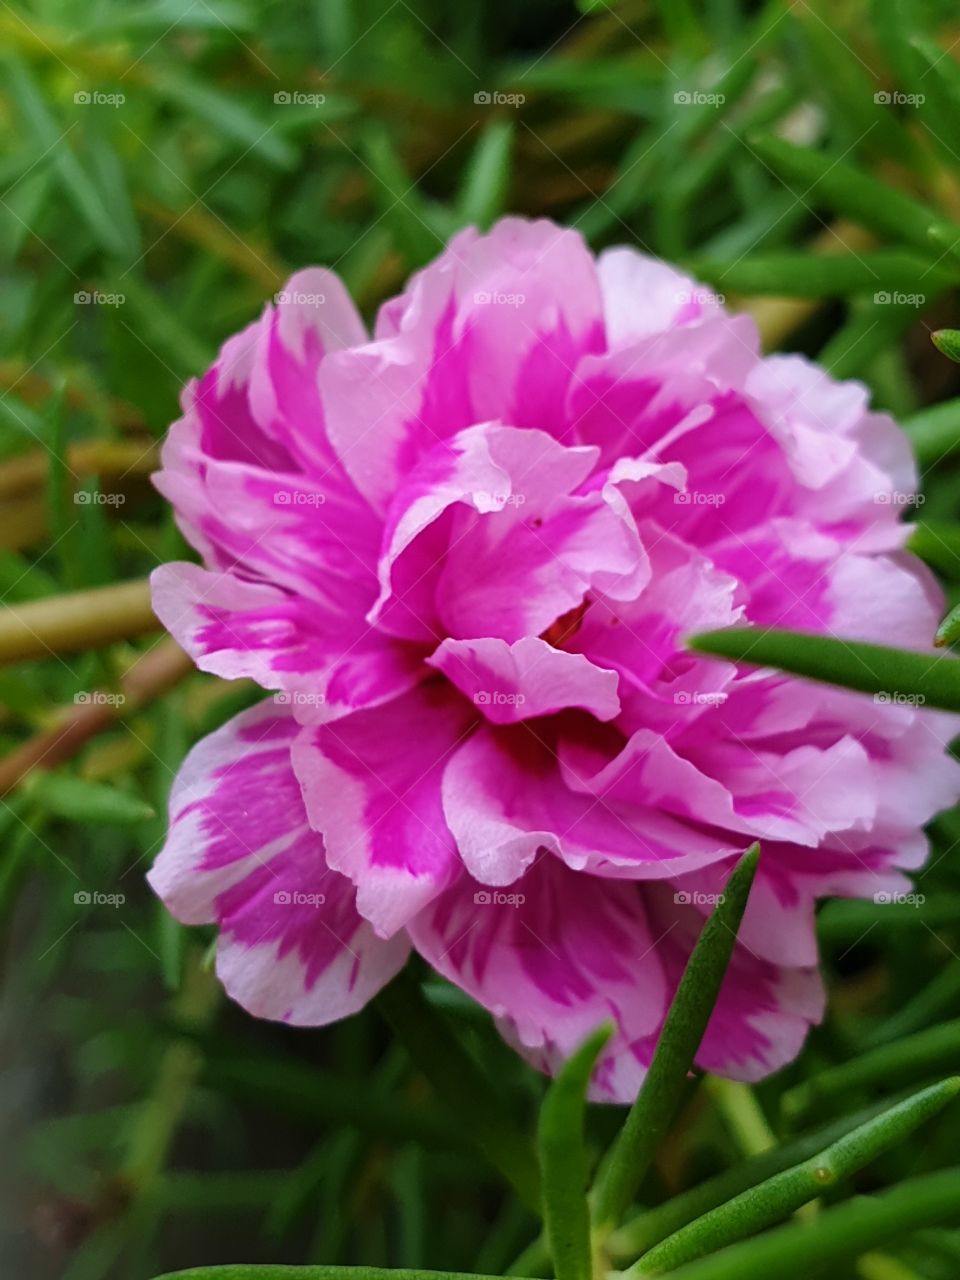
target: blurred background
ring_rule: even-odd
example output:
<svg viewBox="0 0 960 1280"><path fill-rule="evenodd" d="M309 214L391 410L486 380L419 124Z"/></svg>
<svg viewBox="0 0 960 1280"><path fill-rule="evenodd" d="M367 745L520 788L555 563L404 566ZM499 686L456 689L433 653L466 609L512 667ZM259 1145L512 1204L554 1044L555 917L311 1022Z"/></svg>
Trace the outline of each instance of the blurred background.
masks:
<svg viewBox="0 0 960 1280"><path fill-rule="evenodd" d="M350 1262L498 1272L530 1241L534 1224L445 1114L374 1008L342 1025L311 1033L255 1022L224 1000L209 971L210 931L180 929L155 903L142 878L163 839L166 792L188 746L258 696L255 689L195 674L150 615L143 579L160 562L188 554L148 477L183 383L304 264L333 265L368 315L462 225L487 225L504 210L552 217L578 227L594 247L624 241L683 264L760 324L766 346L811 353L839 376L859 378L911 431L925 480L912 544L944 577L953 604L960 581L960 378L928 335L956 322L960 261L960 19L951 0L610 0L473 0L14 0L0 4L0 883L2 925L0 1254L17 1280L141 1280L174 1267L238 1260ZM712 1082L689 1104L644 1192L649 1199L686 1186L798 1127L868 1104L877 1094L957 1067L960 1053L960 821L950 813L934 824L935 854L918 882L919 903L829 903L819 916L832 1011L796 1065L753 1091ZM501 1044L486 1016L437 983L430 998L455 1013L471 1049L501 1083L519 1124L529 1124L543 1083ZM954 1279L960 1272L960 1232L927 1232L855 1271L867 1280ZM950 1119L858 1176L859 1191L944 1163L960 1137ZM857 1055L884 1049L873 1077L821 1074ZM602 1108L590 1117L597 1142L618 1118Z"/></svg>

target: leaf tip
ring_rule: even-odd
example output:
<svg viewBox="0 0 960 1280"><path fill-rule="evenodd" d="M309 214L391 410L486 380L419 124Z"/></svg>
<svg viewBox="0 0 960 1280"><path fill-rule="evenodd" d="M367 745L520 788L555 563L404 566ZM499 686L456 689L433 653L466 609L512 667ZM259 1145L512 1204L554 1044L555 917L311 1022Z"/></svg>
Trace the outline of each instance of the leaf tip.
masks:
<svg viewBox="0 0 960 1280"><path fill-rule="evenodd" d="M954 362L960 362L960 330L952 329L941 329L931 333L931 340L939 352Z"/></svg>

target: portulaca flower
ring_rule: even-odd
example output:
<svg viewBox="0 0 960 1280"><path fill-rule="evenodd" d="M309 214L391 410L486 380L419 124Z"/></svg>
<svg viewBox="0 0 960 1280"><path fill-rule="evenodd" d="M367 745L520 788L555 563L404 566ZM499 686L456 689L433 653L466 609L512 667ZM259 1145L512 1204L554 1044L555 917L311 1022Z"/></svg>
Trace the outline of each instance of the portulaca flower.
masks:
<svg viewBox="0 0 960 1280"><path fill-rule="evenodd" d="M169 838L150 880L180 921L220 925L218 971L229 993L254 1015L317 1026L357 1011L402 967L411 949L492 1012L503 1032L535 1065L550 1070L605 1018L617 1028L595 1076L596 1095L625 1101L635 1096L687 956L738 855L760 839L761 864L729 972L697 1061L704 1069L752 1081L793 1059L824 1005L814 933L814 900L825 895L896 895L927 854L922 824L958 796L958 767L945 753L953 718L690 654L683 638L700 630L752 623L927 648L942 601L924 566L904 551L903 507L917 483L907 441L890 417L870 412L863 386L836 382L802 358L760 356L755 328L670 267L622 247L593 258L575 231L508 218L484 236L468 229L381 310L370 338L338 278L325 270L304 270L185 395L183 416L170 430L157 483L204 564L167 564L154 574L155 610L201 669L227 678L250 677L273 695L200 743L185 760L172 795Z"/></svg>

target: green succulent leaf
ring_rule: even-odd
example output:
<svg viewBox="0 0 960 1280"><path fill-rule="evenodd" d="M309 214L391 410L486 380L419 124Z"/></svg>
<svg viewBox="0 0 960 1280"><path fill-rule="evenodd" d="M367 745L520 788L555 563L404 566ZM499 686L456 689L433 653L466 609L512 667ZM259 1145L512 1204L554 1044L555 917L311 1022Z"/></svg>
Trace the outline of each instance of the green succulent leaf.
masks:
<svg viewBox="0 0 960 1280"><path fill-rule="evenodd" d="M538 1130L543 1206L547 1238L557 1280L589 1280L592 1274L590 1220L587 1200L588 1158L584 1143L584 1117L587 1087L596 1061L613 1032L613 1027L603 1027L586 1040L565 1064L550 1089L541 1107Z"/></svg>
<svg viewBox="0 0 960 1280"><path fill-rule="evenodd" d="M695 652L745 663L755 667L772 667L815 680L874 694L878 702L902 701L950 710L960 710L960 660L941 654L928 654L813 634L771 629L750 628L713 631L690 637L687 646Z"/></svg>
<svg viewBox="0 0 960 1280"><path fill-rule="evenodd" d="M594 1218L601 1231L617 1224L637 1189L685 1093L687 1081L721 987L731 955L761 854L757 844L744 854L729 877L720 900L705 925L689 959L664 1024L648 1073L621 1131L602 1163L593 1190Z"/></svg>

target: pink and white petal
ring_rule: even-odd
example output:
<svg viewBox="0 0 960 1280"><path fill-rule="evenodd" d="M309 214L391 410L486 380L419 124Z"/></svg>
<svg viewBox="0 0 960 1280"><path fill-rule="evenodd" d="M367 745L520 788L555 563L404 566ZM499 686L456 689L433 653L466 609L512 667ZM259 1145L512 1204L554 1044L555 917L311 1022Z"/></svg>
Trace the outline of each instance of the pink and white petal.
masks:
<svg viewBox="0 0 960 1280"><path fill-rule="evenodd" d="M754 881L739 932L741 943L758 958L773 964L789 967L810 967L818 963L815 917L816 895L809 880L793 873L802 868L802 860L812 852L807 847L791 846L792 854L790 861L785 863L778 857L778 851L787 847L770 841L763 844L763 856ZM711 864L673 881L678 900L699 911L704 921L710 915L720 896L734 864L729 861Z"/></svg>
<svg viewBox="0 0 960 1280"><path fill-rule="evenodd" d="M228 993L254 1015L305 1025L319 1025L344 1017L362 1007L403 965L408 950L405 938L383 943L356 912L352 885L327 866L321 838L309 828L298 784L291 766L290 748L298 727L286 710L264 703L243 713L198 744L186 757L171 791L169 837L147 879L175 917L188 924L216 923L221 927L217 967Z"/></svg>
<svg viewBox="0 0 960 1280"><path fill-rule="evenodd" d="M514 883L544 850L558 857L574 870L601 877L640 879L665 877L729 857L746 845L743 837L708 834L665 811L644 805L638 796L612 802L590 793L585 779L582 789L568 784L553 744L540 736L537 729L525 723L506 727L483 726L455 751L442 778L444 811L466 869L479 881L500 886Z"/></svg>
<svg viewBox="0 0 960 1280"><path fill-rule="evenodd" d="M156 473L153 483L173 504L190 529L199 531L201 550L208 568L237 569L247 577L260 578L325 604L333 612L363 614L376 595L376 565L382 525L356 493L291 472L271 472L237 463L209 460L189 448L180 455L178 470Z"/></svg>
<svg viewBox="0 0 960 1280"><path fill-rule="evenodd" d="M695 433L714 416L714 403L722 397L714 378L695 366L696 351L691 351L691 364L671 372L660 369L655 344L642 344L639 349L620 350L582 359L570 384L564 413L571 440L600 447L604 466L611 469L622 459L637 459L666 465L666 454L674 442Z"/></svg>
<svg viewBox="0 0 960 1280"><path fill-rule="evenodd" d="M466 244L458 254L456 335L462 344L476 420L498 419L525 429L536 429L561 434L566 388L581 357L604 349L604 331L601 294L595 262L580 233L544 220L530 221L510 216L499 221L489 233Z"/></svg>
<svg viewBox="0 0 960 1280"><path fill-rule="evenodd" d="M384 512L404 476L432 446L474 423L495 419L562 434L562 406L571 372L582 354L601 349L603 339L599 292L593 261L579 234L548 222L506 218L482 237L470 228L454 237L441 256L413 278L406 292L380 310L375 342L327 358L319 373L331 441L350 476L378 511Z"/></svg>
<svg viewBox="0 0 960 1280"><path fill-rule="evenodd" d="M167 437L162 457L164 466L169 466L167 454L175 451L188 435L200 452L212 459L237 462L276 471L296 471L294 457L283 439L269 431L269 425L257 420L252 411L249 392L264 322L263 316L224 343L214 364L201 378L189 384L183 396L183 408L186 422L191 429Z"/></svg>
<svg viewBox="0 0 960 1280"><path fill-rule="evenodd" d="M616 348L679 326L688 325L718 310L722 301L703 286L665 262L626 246L615 246L605 250L598 256L597 269L602 294L607 342L610 348Z"/></svg>
<svg viewBox="0 0 960 1280"><path fill-rule="evenodd" d="M486 517L471 514L458 517L436 590L437 606L447 634L459 639L493 635L510 643L526 635L539 635L582 603L586 594L595 589L616 600L633 599L650 579L649 560L628 509L608 493L597 492L583 496L560 497L539 511L530 505Z"/></svg>
<svg viewBox="0 0 960 1280"><path fill-rule="evenodd" d="M576 492L587 478L597 455L593 448L565 448L543 432L486 424L470 428L427 454L397 494L387 518L386 549L380 564L381 593L369 617L377 626L399 636L422 641L495 636L509 642L545 631L555 620L579 605L591 585L623 599L635 595L649 578L649 566L631 514L614 486L584 494Z"/></svg>
<svg viewBox="0 0 960 1280"><path fill-rule="evenodd" d="M275 297L275 307L268 308L262 317L250 380L249 398L252 414L270 436L281 440L303 470L325 485L328 491L352 496L354 503L358 497L328 440L318 377L320 365L328 354L366 343L366 330L344 285L332 271L311 267L295 274Z"/></svg>
<svg viewBox="0 0 960 1280"><path fill-rule="evenodd" d="M405 294L384 305L378 318L375 341L328 355L319 369L320 390L330 443L348 475L375 510L383 515L406 474L439 442L480 420L470 400L466 363L454 330L456 310L455 273L458 256L476 237L476 232L469 228L453 239L439 259L414 276Z"/></svg>
<svg viewBox="0 0 960 1280"><path fill-rule="evenodd" d="M314 603L263 583L247 581L229 573L214 573L192 564L174 562L159 567L151 577L153 607L159 619L200 668L226 679L251 678L266 689L281 690L299 718L305 722L318 718L331 719L352 710L387 700L422 679L422 659L427 653L378 633L359 620L359 626L332 627L328 615Z"/></svg>
<svg viewBox="0 0 960 1280"><path fill-rule="evenodd" d="M857 381L836 381L818 366L798 355L772 355L758 362L750 378L748 391L764 405L771 422L788 433L800 426L825 438L841 436L855 443L858 458L869 467L881 486L873 492L912 494L917 490L916 464L906 435L889 416L868 412L869 391Z"/></svg>
<svg viewBox="0 0 960 1280"><path fill-rule="evenodd" d="M734 670L726 664L706 662L683 650L684 637L695 632L736 625L742 615L736 578L716 568L710 559L650 522L641 523L638 531L650 561L651 580L635 600L624 602L601 598L592 600L577 629L565 643L567 648L587 655L596 665L616 669L623 677L622 697L631 686L646 692L644 714L650 711L650 699L664 695L673 705L673 711L688 704L683 697L676 701L675 694L699 689L705 675L712 686L716 674Z"/></svg>
<svg viewBox="0 0 960 1280"><path fill-rule="evenodd" d="M540 859L508 892L491 890L465 874L411 923L408 931L416 949L437 971L463 989L504 1023L527 1052L553 1051L566 1058L598 1024L611 1019L627 1041L649 1033L660 1024L665 1010L665 986L656 938L648 923L641 888L631 883L578 875L549 855Z"/></svg>
<svg viewBox="0 0 960 1280"><path fill-rule="evenodd" d="M791 1062L801 1049L811 1024L820 1021L825 997L817 968L806 966L778 966L752 954L742 940L736 945L716 1007L695 1062L701 1067L738 1080L755 1081ZM637 886L654 941L658 967L665 980L664 1016L674 996L680 977L704 922L701 914L680 894L663 885ZM591 1083L590 1096L597 1101L632 1103L644 1079L662 1030L662 1017L655 1027L637 1038L616 1034L601 1057ZM570 1053L553 1039L533 1046L526 1044L508 1016L500 1016L501 1033L537 1068L554 1074ZM644 975L646 959L637 972Z"/></svg>
<svg viewBox="0 0 960 1280"><path fill-rule="evenodd" d="M475 711L438 679L422 685L370 711L360 711L339 720L305 728L293 747L293 764L302 786L310 824L323 834L329 864L352 880L357 889L357 907L381 937L391 937L451 882L461 868L455 842L445 819L441 799L441 776L450 755L476 719Z"/></svg>
<svg viewBox="0 0 960 1280"><path fill-rule="evenodd" d="M437 579L443 569L456 521L454 507L463 506L465 515L495 515L503 538L520 522L520 508L537 512L581 484L589 473L596 458L596 449L566 449L544 433L518 430L494 424L473 426L426 452L395 496L388 511L379 568L380 594L369 615L371 621L395 633L417 639L439 638L444 632L436 608Z"/></svg>
<svg viewBox="0 0 960 1280"><path fill-rule="evenodd" d="M877 780L867 750L854 736L846 734L823 746L808 743L786 750L744 749L743 745L723 736L720 720L725 704L716 720L716 737L698 749L688 744L689 761L728 795L738 819L760 838L778 839L809 846L816 846L828 833L867 830L876 819L879 801Z"/></svg>
<svg viewBox="0 0 960 1280"><path fill-rule="evenodd" d="M303 842L267 867L255 869L221 898L221 933L217 951L216 971L229 995L253 1015L303 1026L324 1025L358 1012L403 967L411 948L403 932L385 941L357 911L356 892L349 879L329 869L307 871L302 856L308 847L322 854L322 839L304 824Z"/></svg>
<svg viewBox="0 0 960 1280"><path fill-rule="evenodd" d="M819 1024L823 1016L826 996L818 967L774 967L756 959L743 947L739 947L728 970L721 993L696 1058L697 1064L704 1070L747 1083L757 1082L792 1062L802 1050L811 1026Z"/></svg>
<svg viewBox="0 0 960 1280"><path fill-rule="evenodd" d="M561 752L561 765L570 788L617 806L641 805L720 830L763 839L779 839L813 847L830 831L866 828L876 814L876 790L866 752L855 739L847 737L823 749L808 744L782 754L744 750L741 745L719 734L708 750L689 748L685 757L653 730L639 729L612 758L573 739Z"/></svg>
<svg viewBox="0 0 960 1280"><path fill-rule="evenodd" d="M917 558L907 553L868 556L849 553L840 556L828 575L827 602L831 610L829 625L831 633L842 637L931 652L934 633L945 608L943 593L930 570Z"/></svg>
<svg viewBox="0 0 960 1280"><path fill-rule="evenodd" d="M479 638L475 640L445 640L428 660L429 664L444 673L457 688L480 709L485 718L497 725L551 714L567 708L579 708L592 714L600 721L613 719L620 710L617 673L595 665L582 655L556 649L540 638L530 636L510 644L498 638Z"/></svg>
<svg viewBox="0 0 960 1280"><path fill-rule="evenodd" d="M956 803L960 790L960 764L945 748L960 729L958 717L918 709L913 711L914 720L909 730L892 740L868 736L863 739L872 757L878 798L875 831L903 833L912 832L923 826L941 811Z"/></svg>

